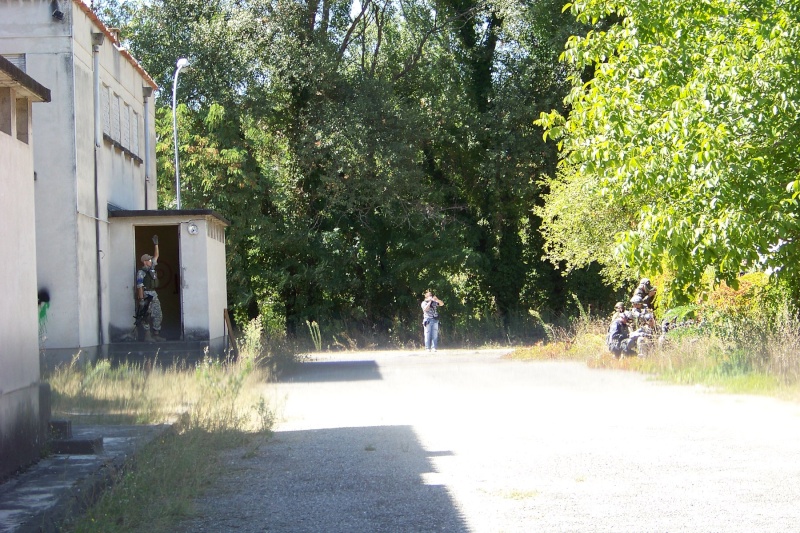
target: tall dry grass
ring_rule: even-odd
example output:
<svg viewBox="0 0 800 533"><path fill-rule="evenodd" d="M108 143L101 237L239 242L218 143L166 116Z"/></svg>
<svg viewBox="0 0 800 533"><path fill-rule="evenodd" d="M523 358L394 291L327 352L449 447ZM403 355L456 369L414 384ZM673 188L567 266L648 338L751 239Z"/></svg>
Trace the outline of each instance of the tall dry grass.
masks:
<svg viewBox="0 0 800 533"><path fill-rule="evenodd" d="M265 411L269 410L268 385L271 374L262 340L260 320L256 319L245 328L238 358L229 357L221 360L207 356L195 365L175 361L165 366L158 360L112 362L106 359L84 364L77 355L70 364L58 367L45 377L52 390L52 408L54 417L70 418L78 423L145 424L172 423L185 416L191 426L211 431L238 430L263 430L265 425Z"/></svg>
<svg viewBox="0 0 800 533"><path fill-rule="evenodd" d="M244 447L246 453L269 437L274 423L276 406L270 390L269 354L264 345L261 323L257 318L245 328L238 357L221 360L206 357L195 365L176 363L164 366L157 361L113 364L104 360L82 365L77 357L71 364L55 370L48 379L53 391L53 410L55 415L68 417L78 422L158 424L171 421L172 427L138 451L111 488L96 502L85 502L89 507L82 515L73 517L62 529L81 532L172 531L182 518L194 512L193 502L225 468L220 459L222 453L232 448Z"/></svg>
<svg viewBox="0 0 800 533"><path fill-rule="evenodd" d="M750 335L743 335L746 325L738 326L736 342L722 336L712 328L697 326L676 329L653 342L645 357L625 357L617 360L607 350L605 343L609 320L586 317L575 321L567 328L549 328L547 340L535 345L518 349L510 356L516 359L539 360L565 359L585 361L590 368L628 370L647 373L672 382L684 384L697 384L728 392L766 394L800 400L800 321L793 313L784 312L766 329L758 328Z"/></svg>

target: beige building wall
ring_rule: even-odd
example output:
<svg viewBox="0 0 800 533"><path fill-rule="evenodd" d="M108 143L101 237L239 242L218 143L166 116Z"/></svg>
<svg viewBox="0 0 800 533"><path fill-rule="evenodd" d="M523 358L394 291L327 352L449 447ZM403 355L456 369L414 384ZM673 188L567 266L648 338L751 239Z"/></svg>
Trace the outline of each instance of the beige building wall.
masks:
<svg viewBox="0 0 800 533"><path fill-rule="evenodd" d="M47 89L3 61L0 65L0 195L0 242L4 243L9 259L0 263L0 384L0 480L17 469L37 460L46 440L46 416L40 416L42 392L40 385L39 328L37 296L35 208L32 112L32 101L41 102L50 98Z"/></svg>
<svg viewBox="0 0 800 533"><path fill-rule="evenodd" d="M39 381L37 289L35 273L36 266L35 227L32 223L35 217L34 200L33 157L30 145L18 140L15 135L0 131L0 144L2 184L0 188L0 242L6 243L11 260L0 262L0 331L0 369L0 394L5 395L20 389L24 389ZM4 94L10 94L12 104L16 98L14 89L0 87L0 113L2 113ZM10 419L0 413L0 423Z"/></svg>
<svg viewBox="0 0 800 533"><path fill-rule="evenodd" d="M51 296L51 314L44 348L58 358L66 358L80 350L91 356L102 352L101 344L108 343L110 259L116 248L109 238L108 203L122 208L139 210L156 208L154 111L151 98L145 100L156 86L131 56L113 40L113 34L99 22L85 5L78 1L61 0L60 7L64 14L63 20L53 19L50 1L18 1L0 0L0 55L22 58L26 72L51 89L53 103L45 109L34 109L34 121L48 126L41 129L35 141L37 253L41 259L38 268L39 289L47 290ZM96 48L99 68L95 69L95 44L99 35L103 43ZM95 116L101 136L95 137ZM145 133L145 115L151 128Z"/></svg>
<svg viewBox="0 0 800 533"><path fill-rule="evenodd" d="M26 73L51 89L51 104L40 109L34 109L34 122L49 125L42 127L34 140L36 179L36 220L40 238L36 241L36 255L44 260L38 263L39 287L50 292L52 298L46 345L52 343L75 346L80 342L75 322L63 318L77 313L78 283L58 284L59 279L77 280L78 264L72 260L76 254L78 235L75 204L76 193L76 152L74 122L74 108L75 90L68 67L71 48L64 24L52 24L48 4L41 2L11 2L0 0L0 54L21 58ZM12 40L8 35L24 35Z"/></svg>
<svg viewBox="0 0 800 533"><path fill-rule="evenodd" d="M210 323L210 339L216 339L222 337L225 331L224 317L221 310L227 309L226 260L225 227L218 220L210 219L207 227L208 231L208 256L209 260L208 273L210 282L208 287L209 297L209 306L211 310Z"/></svg>
<svg viewBox="0 0 800 533"><path fill-rule="evenodd" d="M227 308L227 298L225 252L225 226L218 220L211 216L182 223L181 232L181 263L183 267L184 293L184 326L187 338L206 339L215 339L223 336L225 327L223 311ZM197 232L189 232L189 224L194 224L197 228Z"/></svg>

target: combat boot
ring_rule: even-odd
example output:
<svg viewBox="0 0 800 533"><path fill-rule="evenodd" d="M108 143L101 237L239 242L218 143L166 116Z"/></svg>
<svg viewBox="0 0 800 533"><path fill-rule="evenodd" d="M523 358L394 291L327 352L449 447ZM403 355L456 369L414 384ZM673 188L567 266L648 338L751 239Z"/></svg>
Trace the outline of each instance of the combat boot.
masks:
<svg viewBox="0 0 800 533"><path fill-rule="evenodd" d="M159 330L153 330L152 336L152 340L158 342L162 342L167 340L159 335Z"/></svg>
<svg viewBox="0 0 800 533"><path fill-rule="evenodd" d="M145 329L147 330L144 330L144 334L143 341L146 342L154 342L154 339L149 329Z"/></svg>

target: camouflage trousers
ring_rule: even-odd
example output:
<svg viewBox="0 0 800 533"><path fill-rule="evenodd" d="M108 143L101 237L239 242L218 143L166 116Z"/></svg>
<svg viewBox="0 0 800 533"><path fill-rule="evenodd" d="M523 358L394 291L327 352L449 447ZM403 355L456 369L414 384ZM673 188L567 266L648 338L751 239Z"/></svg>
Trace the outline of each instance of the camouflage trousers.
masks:
<svg viewBox="0 0 800 533"><path fill-rule="evenodd" d="M151 322L153 330L157 332L161 330L162 318L162 311L159 299L155 292L149 292L145 294L154 296L150 303L148 311L148 320L145 321L143 326L145 330L149 330Z"/></svg>

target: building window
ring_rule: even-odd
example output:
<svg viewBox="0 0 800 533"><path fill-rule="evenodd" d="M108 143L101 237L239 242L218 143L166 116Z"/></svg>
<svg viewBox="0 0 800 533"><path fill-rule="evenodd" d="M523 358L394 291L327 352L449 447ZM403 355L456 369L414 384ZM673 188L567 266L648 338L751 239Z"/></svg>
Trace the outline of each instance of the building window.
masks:
<svg viewBox="0 0 800 533"><path fill-rule="evenodd" d="M139 137L140 133L139 114L107 85L103 85L101 92L101 107L103 115L103 135L104 139L125 155L130 157L138 164L142 163L139 153Z"/></svg>
<svg viewBox="0 0 800 533"><path fill-rule="evenodd" d="M127 148L130 146L130 107L126 104L120 104L120 124L121 138L120 140L122 147Z"/></svg>
<svg viewBox="0 0 800 533"><path fill-rule="evenodd" d="M16 117L17 139L25 143L29 143L29 102L27 98L18 98L16 101Z"/></svg>
<svg viewBox="0 0 800 533"><path fill-rule="evenodd" d="M26 54L3 54L3 57L10 61L12 64L24 72L26 72Z"/></svg>
<svg viewBox="0 0 800 533"><path fill-rule="evenodd" d="M111 97L111 135L112 139L118 142L120 141L120 97L114 93Z"/></svg>
<svg viewBox="0 0 800 533"><path fill-rule="evenodd" d="M130 148L132 153L137 156L139 155L139 115L136 111L131 111L131 144Z"/></svg>
<svg viewBox="0 0 800 533"><path fill-rule="evenodd" d="M111 120L110 116L111 112L110 107L110 87L103 85L101 91L101 107L103 114L103 133L109 136L111 135Z"/></svg>
<svg viewBox="0 0 800 533"><path fill-rule="evenodd" d="M11 89L7 87L0 87L0 131L8 135L12 135L12 127L13 113Z"/></svg>

